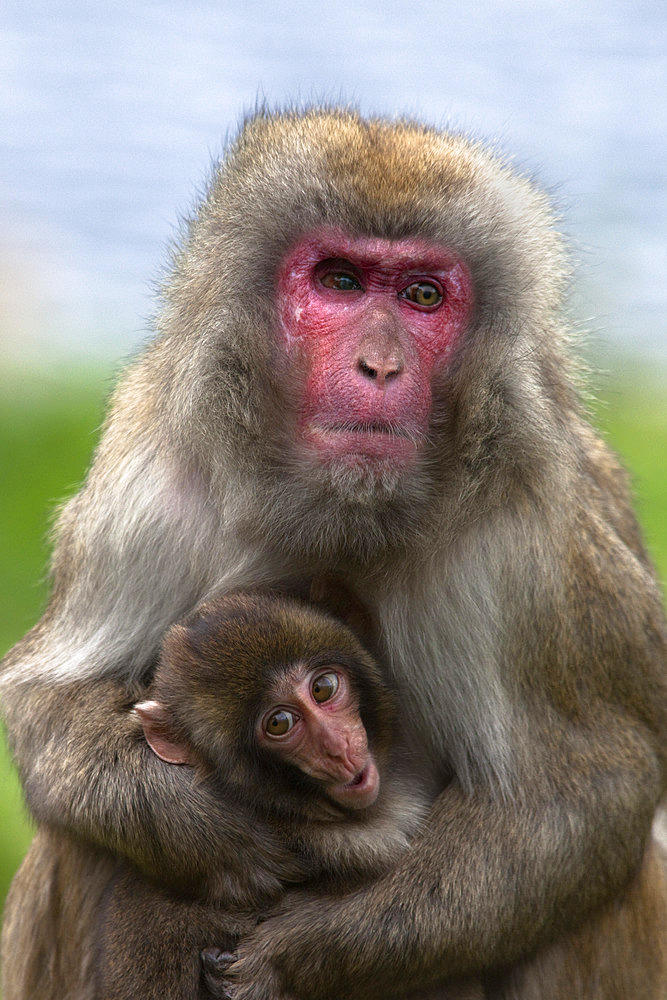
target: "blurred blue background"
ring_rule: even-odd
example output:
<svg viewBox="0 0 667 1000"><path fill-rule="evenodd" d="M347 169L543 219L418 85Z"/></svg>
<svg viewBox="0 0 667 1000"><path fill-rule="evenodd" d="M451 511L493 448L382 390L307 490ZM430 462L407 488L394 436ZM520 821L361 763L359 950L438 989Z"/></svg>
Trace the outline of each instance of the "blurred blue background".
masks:
<svg viewBox="0 0 667 1000"><path fill-rule="evenodd" d="M597 335L648 354L667 357L666 195L667 130L667 5L644 0L630 4L616 0L478 0L473 4L417 0L340 0L336 3L223 2L85 2L78 0L4 0L0 17L0 81L3 109L0 203L0 325L7 353L42 360L63 350L115 359L140 344L153 307L152 294L178 214L186 214L230 131L259 99L272 106L319 99L352 101L367 113L415 115L437 125L451 125L492 141L551 191L564 215L563 228L572 241L578 269L574 311Z"/></svg>

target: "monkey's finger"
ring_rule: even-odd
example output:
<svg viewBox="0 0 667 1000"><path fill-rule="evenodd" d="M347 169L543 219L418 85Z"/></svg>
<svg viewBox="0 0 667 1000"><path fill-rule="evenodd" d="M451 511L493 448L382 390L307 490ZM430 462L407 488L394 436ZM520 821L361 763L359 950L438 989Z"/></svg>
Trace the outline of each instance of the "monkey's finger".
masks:
<svg viewBox="0 0 667 1000"><path fill-rule="evenodd" d="M221 973L227 970L232 963L236 961L236 954L228 952L216 947L211 947L202 950L200 953L201 962L205 970L213 973L217 972Z"/></svg>
<svg viewBox="0 0 667 1000"><path fill-rule="evenodd" d="M200 953L200 958L205 986L211 995L218 1000L233 1000L232 988L225 978L226 969L237 959L234 954L215 947L203 949Z"/></svg>

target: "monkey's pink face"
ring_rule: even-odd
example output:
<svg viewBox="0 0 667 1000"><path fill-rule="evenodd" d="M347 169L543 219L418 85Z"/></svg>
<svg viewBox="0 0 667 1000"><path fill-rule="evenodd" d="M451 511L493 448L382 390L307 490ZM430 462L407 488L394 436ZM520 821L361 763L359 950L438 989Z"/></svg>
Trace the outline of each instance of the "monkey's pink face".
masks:
<svg viewBox="0 0 667 1000"><path fill-rule="evenodd" d="M357 699L346 670L340 664L308 671L297 668L271 691L274 704L263 712L257 728L258 739L261 744L321 783L326 795L333 801L347 809L367 808L374 803L379 792L380 779L373 755L369 747L365 728L359 714Z"/></svg>
<svg viewBox="0 0 667 1000"><path fill-rule="evenodd" d="M320 229L297 243L288 254L279 273L278 294L282 335L287 353L306 367L299 416L299 433L323 461L340 460L408 465L414 460L428 430L432 408L432 389L435 372L447 365L455 344L467 325L472 306L472 281L465 263L444 248L422 240L388 240L350 237L340 230Z"/></svg>

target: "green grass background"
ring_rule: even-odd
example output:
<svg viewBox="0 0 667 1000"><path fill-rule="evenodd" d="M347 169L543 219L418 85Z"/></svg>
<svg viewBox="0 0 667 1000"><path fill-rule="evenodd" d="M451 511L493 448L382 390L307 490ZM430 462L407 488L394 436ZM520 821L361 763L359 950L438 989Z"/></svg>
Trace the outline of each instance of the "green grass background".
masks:
<svg viewBox="0 0 667 1000"><path fill-rule="evenodd" d="M110 372L72 369L42 372L15 370L0 373L0 655L10 648L38 618L47 594L45 569L48 555L48 527L56 503L73 494L84 475L96 438L113 378ZM667 577L667 414L664 371L652 371L615 362L613 369L595 379L596 397L591 404L596 423L623 458L634 477L638 510L645 534L663 580ZM33 833L22 806L18 783L4 745L0 741L0 903Z"/></svg>

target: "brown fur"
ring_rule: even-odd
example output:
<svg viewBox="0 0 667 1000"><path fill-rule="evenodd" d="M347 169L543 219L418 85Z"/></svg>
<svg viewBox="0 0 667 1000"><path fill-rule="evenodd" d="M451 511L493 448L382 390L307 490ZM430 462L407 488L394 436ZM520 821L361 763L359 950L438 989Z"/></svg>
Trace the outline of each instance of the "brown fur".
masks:
<svg viewBox="0 0 667 1000"><path fill-rule="evenodd" d="M494 988L490 983L486 994L490 1000L541 1000L547 998L583 997L587 1000L647 1000L667 996L665 973L667 965L667 886L664 859L656 845L651 845L639 873L623 894L611 901L580 929L546 948L537 959L520 964L508 974L500 976Z"/></svg>
<svg viewBox="0 0 667 1000"><path fill-rule="evenodd" d="M311 890L339 895L385 873L405 849L427 807L423 792L397 759L400 742L392 736L393 709L378 668L351 633L339 622L307 606L273 596L236 594L210 601L168 631L149 696L161 705L163 730L186 751L198 778L229 811L235 811L255 840L274 836L296 859ZM38 1000L118 1000L211 997L200 963L200 952L212 944L228 952L257 924L256 898L218 898L213 902L159 887L126 861L62 834L43 829L38 833L9 896L4 945L7 958L6 996L30 996ZM254 730L270 691L284 673L340 664L349 671L382 783L375 804L352 814L336 807L313 779L295 779L294 768L260 747ZM446 993L455 1000L482 999L481 987L470 984ZM294 880L294 865L270 873L274 879Z"/></svg>
<svg viewBox="0 0 667 1000"><path fill-rule="evenodd" d="M243 808L253 838L267 826L302 860L305 877L323 893L341 894L385 873L405 849L425 810L425 799L414 780L408 781L397 759L397 741L391 738L393 710L377 667L350 633L338 622L301 605L271 597L237 594L210 601L168 633L149 696L164 706L171 736L192 751L201 780L213 780L216 796L224 799L227 809ZM120 866L109 888L99 931L97 980L99 998L114 1000L209 996L199 964L199 951L212 944L230 953L241 935L249 932L257 921L250 898L244 908L219 899L213 904L179 898L158 888L126 864ZM327 800L317 782L294 778L294 769L258 747L254 727L268 692L283 672L325 664L347 665L360 698L360 710L381 776L381 794L374 805L355 814L344 813ZM454 1000L482 1000L481 986L469 984L445 993Z"/></svg>
<svg viewBox="0 0 667 1000"><path fill-rule="evenodd" d="M3 971L2 994L5 1000L20 997L40 1000L96 1000L97 949L90 946L90 933L96 928L106 888L113 875L115 864L113 857L86 844L80 845L65 834L41 829L37 834L12 884L6 901L3 931Z"/></svg>
<svg viewBox="0 0 667 1000"><path fill-rule="evenodd" d="M620 900L642 867L653 815L665 791L667 694L662 600L634 518L625 475L589 426L580 404L562 302L568 272L549 206L531 184L474 142L407 123L362 120L352 112L260 114L248 123L217 172L176 253L154 344L121 381L87 484L60 514L53 564L53 596L44 618L5 660L4 711L29 803L37 818L125 854L153 874L180 869L188 882L224 899L233 886L262 898L281 847L250 841L187 774L165 783L129 730L122 704L129 680L149 677L161 633L209 593L276 584L298 587L314 573L338 571L356 590L378 625L380 660L400 692L404 727L421 762L422 779L440 790L425 832L388 875L329 906L313 900L262 924L242 943L236 999L398 996L454 975L483 973L521 961ZM436 387L430 437L409 477L389 473L381 480L316 467L295 446L293 427L299 373L288 368L273 338L275 276L293 241L322 224L382 238L424 237L450 248L468 264L474 288L475 314ZM666 976L646 964L647 997L662 997ZM230 843L239 843L238 866L220 874ZM638 979L647 951L628 947Z"/></svg>

